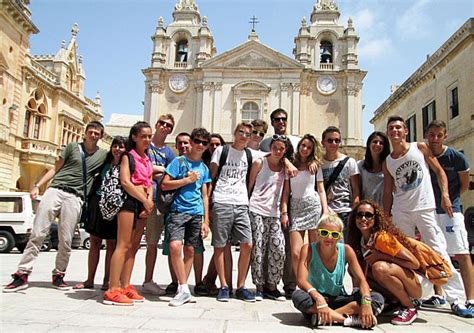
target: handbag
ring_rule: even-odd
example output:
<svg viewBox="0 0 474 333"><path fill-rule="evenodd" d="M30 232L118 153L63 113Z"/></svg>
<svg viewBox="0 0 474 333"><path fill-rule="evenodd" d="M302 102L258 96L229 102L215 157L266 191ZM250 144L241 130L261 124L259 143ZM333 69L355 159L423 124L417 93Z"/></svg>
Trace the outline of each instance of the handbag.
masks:
<svg viewBox="0 0 474 333"><path fill-rule="evenodd" d="M173 203L179 192L180 188L175 189L166 191L161 188L165 173L164 173L157 179L157 189L156 206L160 213L165 214L169 212ZM189 167L184 157L178 157L179 166L180 164L185 163L188 172L189 171Z"/></svg>

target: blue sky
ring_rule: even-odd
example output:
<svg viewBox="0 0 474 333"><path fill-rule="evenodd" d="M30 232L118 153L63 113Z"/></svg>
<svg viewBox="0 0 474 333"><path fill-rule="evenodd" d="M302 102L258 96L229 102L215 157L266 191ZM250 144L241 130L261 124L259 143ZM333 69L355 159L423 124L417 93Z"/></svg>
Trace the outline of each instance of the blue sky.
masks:
<svg viewBox="0 0 474 333"><path fill-rule="evenodd" d="M36 54L55 54L59 48L62 40L70 41L72 23L78 23L79 33L77 37L78 53L83 56L87 80L85 86L86 95L92 99L99 90L106 123L111 113L143 114L144 78L141 70L150 65L152 42L150 38L156 27L158 19L161 15L166 25L172 22L172 12L177 0L32 0L30 6L33 20L41 32L31 38L31 53ZM474 1L467 0L338 0L341 17L340 22L346 27L348 18L352 17L356 31L360 37L359 48L359 64L361 69L368 71L363 88L363 119L364 139L373 130L369 121L375 109L390 95L390 84L400 84L426 60L426 56L434 52L470 17L474 16ZM315 0L196 0L202 17L206 15L219 54L245 42L250 31L249 18L254 14L259 20L256 30L262 43L293 58L292 51L302 17L309 19Z"/></svg>

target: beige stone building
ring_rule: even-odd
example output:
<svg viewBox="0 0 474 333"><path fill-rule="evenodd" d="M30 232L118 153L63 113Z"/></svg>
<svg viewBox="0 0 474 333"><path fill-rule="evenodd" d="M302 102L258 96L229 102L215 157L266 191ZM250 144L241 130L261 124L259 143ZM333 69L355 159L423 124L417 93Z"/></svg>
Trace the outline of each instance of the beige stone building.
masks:
<svg viewBox="0 0 474 333"><path fill-rule="evenodd" d="M34 182L38 180L42 174L52 167L63 146L71 142L81 140L85 124L92 120L101 120L103 116L99 95L93 100L84 96L85 75L82 58L77 53L76 37L78 32L77 25L73 26L69 42L62 42L56 54L48 55L31 55L29 49L29 35L39 33L38 29L32 21L28 0L0 0L0 158L0 190L29 190Z"/></svg>
<svg viewBox="0 0 474 333"><path fill-rule="evenodd" d="M334 0L319 0L313 6L309 21L304 16L294 40L294 59L276 51L261 42L253 29L246 42L218 55L206 16L201 17L196 0L178 0L173 13L173 22L165 26L163 18L159 18L156 30L152 37L153 49L150 67L143 70L145 77L145 120L153 124L160 114L170 113L176 118L176 127L173 133L190 130L195 127L202 126L213 132L221 133L226 141L231 141L233 128L239 121L260 118L270 122L270 113L277 108L283 108L290 114L288 127L291 134L300 135L310 132L319 137L326 126L333 125L340 127L345 145L351 147L362 145L361 121L362 105L362 81L367 73L359 69L357 50L358 38L351 18L345 27L339 23L340 12ZM174 137L169 135L168 140L173 141Z"/></svg>
<svg viewBox="0 0 474 333"><path fill-rule="evenodd" d="M462 196L464 208L474 205L474 177L473 173L474 161L474 18L470 18L401 85L393 91L391 95L375 112L371 122L377 130L385 131L387 118L392 115L400 115L406 119L409 130L409 141L423 141L423 130L432 119L439 119L445 121L448 127L448 137L447 144L463 152L468 159L471 167L471 183L470 190Z"/></svg>

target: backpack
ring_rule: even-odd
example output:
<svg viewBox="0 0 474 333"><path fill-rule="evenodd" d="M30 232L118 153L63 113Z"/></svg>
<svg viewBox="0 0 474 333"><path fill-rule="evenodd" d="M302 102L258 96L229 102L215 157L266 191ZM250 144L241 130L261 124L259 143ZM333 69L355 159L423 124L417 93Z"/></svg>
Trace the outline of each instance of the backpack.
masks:
<svg viewBox="0 0 474 333"><path fill-rule="evenodd" d="M222 151L219 161L218 171L215 180L216 183L220 175L222 168L225 164L227 160L228 154L230 149L230 145L224 145ZM252 156L251 152L248 148L244 148L246 154L248 165L246 177L246 182L248 186L249 174L250 176L250 171L252 164Z"/></svg>
<svg viewBox="0 0 474 333"><path fill-rule="evenodd" d="M172 190L166 191L161 188L163 181L164 177L166 173L164 173L158 177L157 182L157 186L156 207L160 213L165 214L169 212L173 203L179 192L179 188ZM179 164L180 165L185 162L185 157L177 157ZM189 170L189 167L186 162L187 169Z"/></svg>
<svg viewBox="0 0 474 333"><path fill-rule="evenodd" d="M120 163L111 167L106 173L102 181L102 184L100 188L101 194L99 203L100 211L104 220L109 221L113 220L114 218L120 210L127 197L127 194L121 185L120 180ZM132 155L128 153L129 160L130 174L133 174L135 170L135 163Z"/></svg>
<svg viewBox="0 0 474 333"><path fill-rule="evenodd" d="M407 237L408 240L415 249L414 253L413 253L418 260L420 265L418 272L424 276L433 284L439 286L446 284L448 280L452 275L452 271L450 266L448 262L440 255L429 246L421 242L411 238Z"/></svg>

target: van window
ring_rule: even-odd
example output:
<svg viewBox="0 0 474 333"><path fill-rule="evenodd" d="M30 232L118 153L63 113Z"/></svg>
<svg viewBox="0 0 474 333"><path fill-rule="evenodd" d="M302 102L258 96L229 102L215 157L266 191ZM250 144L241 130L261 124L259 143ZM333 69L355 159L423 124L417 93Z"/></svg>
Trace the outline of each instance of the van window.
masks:
<svg viewBox="0 0 474 333"><path fill-rule="evenodd" d="M22 199L21 197L7 198L0 198L0 213L21 213L23 210Z"/></svg>

